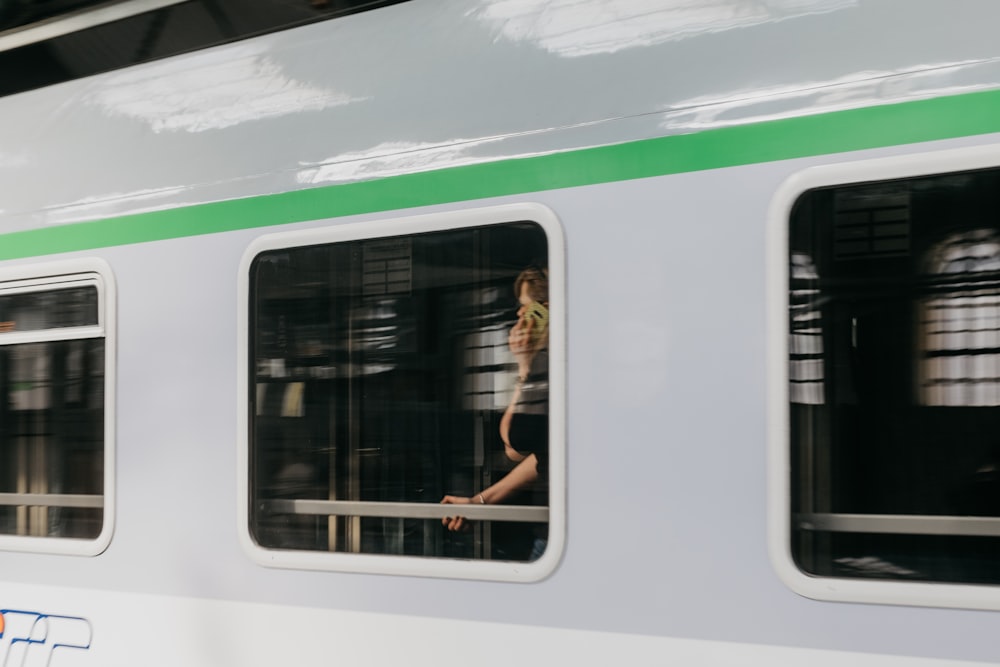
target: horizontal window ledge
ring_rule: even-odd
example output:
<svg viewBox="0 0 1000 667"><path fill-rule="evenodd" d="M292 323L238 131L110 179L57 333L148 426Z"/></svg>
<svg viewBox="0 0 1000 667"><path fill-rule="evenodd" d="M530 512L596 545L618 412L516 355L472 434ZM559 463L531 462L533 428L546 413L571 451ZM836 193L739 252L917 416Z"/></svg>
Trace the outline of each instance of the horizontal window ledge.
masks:
<svg viewBox="0 0 1000 667"><path fill-rule="evenodd" d="M437 519L458 516L471 520L514 522L547 523L549 519L549 508L540 506L495 505L471 504L458 505L452 504L352 501L296 500L280 499L259 502L257 507L265 513L309 515L425 519Z"/></svg>
<svg viewBox="0 0 1000 667"><path fill-rule="evenodd" d="M72 340L78 340L102 338L106 335L103 327L98 325L87 325L89 326L65 327L55 327L31 331L0 332L0 345L9 346L36 343L57 342Z"/></svg>
<svg viewBox="0 0 1000 667"><path fill-rule="evenodd" d="M104 495L67 494L21 493L0 493L0 506L52 507L75 508L104 508Z"/></svg>
<svg viewBox="0 0 1000 667"><path fill-rule="evenodd" d="M798 530L814 531L859 533L962 536L1000 537L1000 517L951 516L931 515L886 515L866 514L805 513L794 515L794 525Z"/></svg>

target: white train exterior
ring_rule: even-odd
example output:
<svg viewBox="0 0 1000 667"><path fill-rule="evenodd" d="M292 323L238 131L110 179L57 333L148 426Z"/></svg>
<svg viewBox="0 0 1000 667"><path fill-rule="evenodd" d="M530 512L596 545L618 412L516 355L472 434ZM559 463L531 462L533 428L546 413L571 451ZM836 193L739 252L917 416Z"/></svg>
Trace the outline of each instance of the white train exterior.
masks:
<svg viewBox="0 0 1000 667"><path fill-rule="evenodd" d="M58 489L0 488L5 507L20 507L57 492L103 514L98 530L81 539L16 533L0 535L0 649L9 665L95 665L450 664L527 664L586 661L638 664L938 664L999 661L1000 591L987 574L914 578L914 568L856 551L818 568L855 567L855 573L808 571L793 544L814 518L835 531L915 533L943 523L920 512L793 507L801 454L792 454L794 405L833 402L834 392L790 394L789 381L826 382L834 377L799 375L787 316L797 297L789 272L789 219L802 194L819 188L981 172L1000 166L1000 8L989 2L934 3L897 0L644 1L418 0L5 97L0 105L0 297L77 286L96 290L94 313L70 338L102 342L103 390L102 500L96 506ZM539 561L376 555L340 545L337 555L264 544L255 529L252 434L264 400L254 356L255 262L268 250L366 242L472 228L501 228L527 219L542 229L551 288L548 549ZM988 540L998 519L969 511L933 534ZM8 346L42 344L59 337L43 328L0 342ZM52 400L23 393L4 415ZM992 302L975 286L960 294L990 312ZM931 397L939 379L927 369L921 389ZM285 389L282 417L299 411ZM976 416L1000 402L977 397ZM916 398L944 410L955 402Z"/></svg>

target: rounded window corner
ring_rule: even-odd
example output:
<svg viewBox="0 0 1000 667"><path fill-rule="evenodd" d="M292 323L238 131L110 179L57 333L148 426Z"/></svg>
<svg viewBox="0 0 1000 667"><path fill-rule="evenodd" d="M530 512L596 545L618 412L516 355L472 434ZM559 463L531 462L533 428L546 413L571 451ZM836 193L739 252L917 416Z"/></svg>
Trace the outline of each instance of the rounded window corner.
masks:
<svg viewBox="0 0 1000 667"><path fill-rule="evenodd" d="M240 539L253 561L270 567L506 581L536 581L548 577L560 562L563 538L551 534L566 509L549 494L565 494L564 370L565 280L563 237L560 223L550 208L528 203L483 208L266 235L253 242L242 256L240 280L240 456L242 461ZM521 439L524 461L508 463L498 456L504 438ZM520 353L510 343L510 330L527 331Z"/></svg>
<svg viewBox="0 0 1000 667"><path fill-rule="evenodd" d="M1000 366L1000 288L1000 229L995 222L1000 205L1000 151L993 147L810 168L787 179L772 200L769 289L769 400L771 561L781 580L796 593L813 599L985 609L1000 609L1000 565L990 556L1000 544L1000 484L990 473L1000 467L1000 449L990 436L1000 425L1000 381L990 369ZM963 433L962 456L950 454L953 433Z"/></svg>

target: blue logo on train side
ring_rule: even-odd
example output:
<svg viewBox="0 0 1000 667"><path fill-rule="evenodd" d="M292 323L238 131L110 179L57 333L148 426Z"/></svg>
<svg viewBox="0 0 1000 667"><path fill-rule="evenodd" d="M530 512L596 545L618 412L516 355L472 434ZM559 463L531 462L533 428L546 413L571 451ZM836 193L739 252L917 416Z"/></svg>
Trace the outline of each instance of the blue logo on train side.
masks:
<svg viewBox="0 0 1000 667"><path fill-rule="evenodd" d="M59 664L57 655L70 650L76 651L90 649L92 630L90 622L86 618L49 614L24 610L0 609L0 665L7 667L47 667Z"/></svg>

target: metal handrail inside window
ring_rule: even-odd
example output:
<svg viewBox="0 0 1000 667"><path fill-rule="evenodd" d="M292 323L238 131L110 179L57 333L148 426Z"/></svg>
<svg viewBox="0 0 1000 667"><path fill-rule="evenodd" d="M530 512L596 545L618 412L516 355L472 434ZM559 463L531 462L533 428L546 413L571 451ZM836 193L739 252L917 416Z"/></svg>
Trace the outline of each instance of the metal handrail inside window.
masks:
<svg viewBox="0 0 1000 667"><path fill-rule="evenodd" d="M800 513L794 515L795 526L800 530L845 533L864 533L918 535L937 535L983 537L993 537L1000 536L1000 517L931 515L896 515L874 514L820 513Z"/></svg>
<svg viewBox="0 0 1000 667"><path fill-rule="evenodd" d="M259 502L259 509L265 513L285 514L424 519L441 519L446 517L461 516L470 520L487 520L491 521L545 523L549 522L549 508L545 506L497 505L468 504L464 505L424 503L285 499L274 499Z"/></svg>
<svg viewBox="0 0 1000 667"><path fill-rule="evenodd" d="M104 508L104 496L88 494L58 494L36 493L0 493L0 506L43 507L82 508Z"/></svg>

